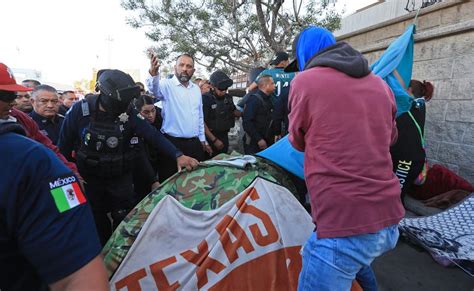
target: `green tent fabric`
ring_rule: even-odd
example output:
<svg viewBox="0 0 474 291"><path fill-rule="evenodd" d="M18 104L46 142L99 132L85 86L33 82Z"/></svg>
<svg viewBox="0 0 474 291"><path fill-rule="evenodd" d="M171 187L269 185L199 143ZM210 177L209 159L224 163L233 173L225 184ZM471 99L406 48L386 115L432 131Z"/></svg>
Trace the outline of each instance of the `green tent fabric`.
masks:
<svg viewBox="0 0 474 291"><path fill-rule="evenodd" d="M204 211L218 208L248 187L257 176L279 184L285 187L291 192L296 194L296 188L284 170L270 161L257 157L257 163L251 165L245 169L231 166L213 165L204 165L193 171L178 173L168 179L156 190L147 195L128 215L116 229L104 248L102 252L105 264L110 276L114 273L128 252L138 235L143 225L154 208L166 195L171 195L186 207ZM213 159L226 159L229 155L219 155Z"/></svg>

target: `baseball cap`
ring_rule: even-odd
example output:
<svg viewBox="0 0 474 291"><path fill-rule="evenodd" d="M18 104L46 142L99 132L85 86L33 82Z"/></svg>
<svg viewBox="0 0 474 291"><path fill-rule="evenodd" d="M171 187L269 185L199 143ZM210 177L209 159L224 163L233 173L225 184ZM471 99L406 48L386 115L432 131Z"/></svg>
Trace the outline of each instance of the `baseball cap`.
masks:
<svg viewBox="0 0 474 291"><path fill-rule="evenodd" d="M220 70L217 70L210 75L209 80L210 84L216 87L220 90L224 91L226 90L233 85L233 80L229 78L229 76L224 72Z"/></svg>
<svg viewBox="0 0 474 291"><path fill-rule="evenodd" d="M271 61L270 65L277 65L281 62L289 59L289 55L285 52L282 51L278 52L277 52L274 59Z"/></svg>
<svg viewBox="0 0 474 291"><path fill-rule="evenodd" d="M5 64L1 63L0 64L0 90L6 91L21 92L30 91L33 89L20 85L17 84L12 71Z"/></svg>

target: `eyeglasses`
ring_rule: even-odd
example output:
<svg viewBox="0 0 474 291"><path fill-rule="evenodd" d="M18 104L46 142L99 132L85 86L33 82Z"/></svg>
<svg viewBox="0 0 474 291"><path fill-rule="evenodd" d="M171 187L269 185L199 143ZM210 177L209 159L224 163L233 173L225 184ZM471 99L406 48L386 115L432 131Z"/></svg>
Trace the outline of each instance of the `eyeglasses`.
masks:
<svg viewBox="0 0 474 291"><path fill-rule="evenodd" d="M57 105L59 102L59 100L53 100L43 99L39 99L38 102L39 104L44 105L42 106L49 104L47 103L51 103L53 105Z"/></svg>

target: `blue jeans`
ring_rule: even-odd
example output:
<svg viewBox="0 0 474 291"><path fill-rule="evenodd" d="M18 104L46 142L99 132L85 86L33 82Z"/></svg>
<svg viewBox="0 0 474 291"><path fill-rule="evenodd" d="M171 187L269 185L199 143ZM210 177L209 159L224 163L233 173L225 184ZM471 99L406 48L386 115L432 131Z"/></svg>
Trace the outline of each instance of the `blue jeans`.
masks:
<svg viewBox="0 0 474 291"><path fill-rule="evenodd" d="M365 234L347 237L318 239L315 231L304 246L302 251L303 255L302 268L299 278L298 290L318 290L343 291L350 290L352 282L356 277L364 291L371 290L377 290L377 285L375 276L370 266L373 260L379 256L395 247L399 236L398 227L399 226L395 225L385 228L376 233Z"/></svg>

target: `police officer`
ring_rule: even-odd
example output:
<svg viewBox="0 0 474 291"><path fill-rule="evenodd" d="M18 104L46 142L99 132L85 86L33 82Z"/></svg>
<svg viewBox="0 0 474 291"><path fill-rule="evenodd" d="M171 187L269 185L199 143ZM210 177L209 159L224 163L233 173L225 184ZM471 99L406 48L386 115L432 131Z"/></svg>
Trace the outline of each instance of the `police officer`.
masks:
<svg viewBox="0 0 474 291"><path fill-rule="evenodd" d="M270 75L262 75L258 81L258 90L250 96L246 104L243 116L243 127L245 132L244 141L244 149L246 154L255 154L255 153L265 149L273 143L274 139L272 125L272 121L273 105L271 101L271 95L275 89L275 83Z"/></svg>
<svg viewBox="0 0 474 291"><path fill-rule="evenodd" d="M96 89L101 93L89 97L73 105L66 117L60 134L59 147L61 151L68 159L72 159L71 152L76 151L76 162L80 173L86 182L86 193L90 199L96 224L103 245L110 236L112 231L135 204L132 170L140 136L151 143L160 154L177 159L178 170L185 166L189 170L197 166L197 161L192 158L185 156L156 129L152 127L138 111L129 106L130 102L140 95L140 89L129 75L119 70L101 70L98 74ZM111 225L107 215L110 212L113 224Z"/></svg>
<svg viewBox="0 0 474 291"><path fill-rule="evenodd" d="M241 116L241 114L236 108L233 102L233 98L227 93L227 89L234 83L223 71L218 70L212 73L209 80L211 87L210 92L203 94L203 111L204 115L206 139L212 148L212 153L214 156L220 153L227 153L229 144L228 135L229 131L235 124L235 118Z"/></svg>
<svg viewBox="0 0 474 291"><path fill-rule="evenodd" d="M258 80L262 75L270 75L275 83L275 90L271 99L274 107L273 120L273 129L276 141L277 140L288 133L288 99L290 88L290 84L296 73L292 72L285 72L284 69L289 63L289 55L285 52L276 52L274 59L269 64L275 67L268 69L266 69L259 73L259 74L253 83L248 88L249 91L256 89Z"/></svg>
<svg viewBox="0 0 474 291"><path fill-rule="evenodd" d="M49 138L55 146L57 145L59 134L64 119L64 115L58 114L59 108L59 98L56 89L48 85L39 85L34 88L31 99L33 107L33 110L30 114L31 118L36 122L41 132Z"/></svg>
<svg viewBox="0 0 474 291"><path fill-rule="evenodd" d="M79 101L79 97L72 91L68 91L65 91L60 94L60 99L62 102L63 103L59 106L59 110L58 113L64 116L67 112L72 106L72 105L78 101Z"/></svg>
<svg viewBox="0 0 474 291"><path fill-rule="evenodd" d="M100 254L101 248L90 209L74 174L55 156L54 152L27 138L24 129L9 113L16 97L15 92L30 90L25 87L17 85L12 73L5 65L0 63L0 160L2 164L0 171L0 268L0 290L48 290L48 284L51 290L108 290L107 275Z"/></svg>

